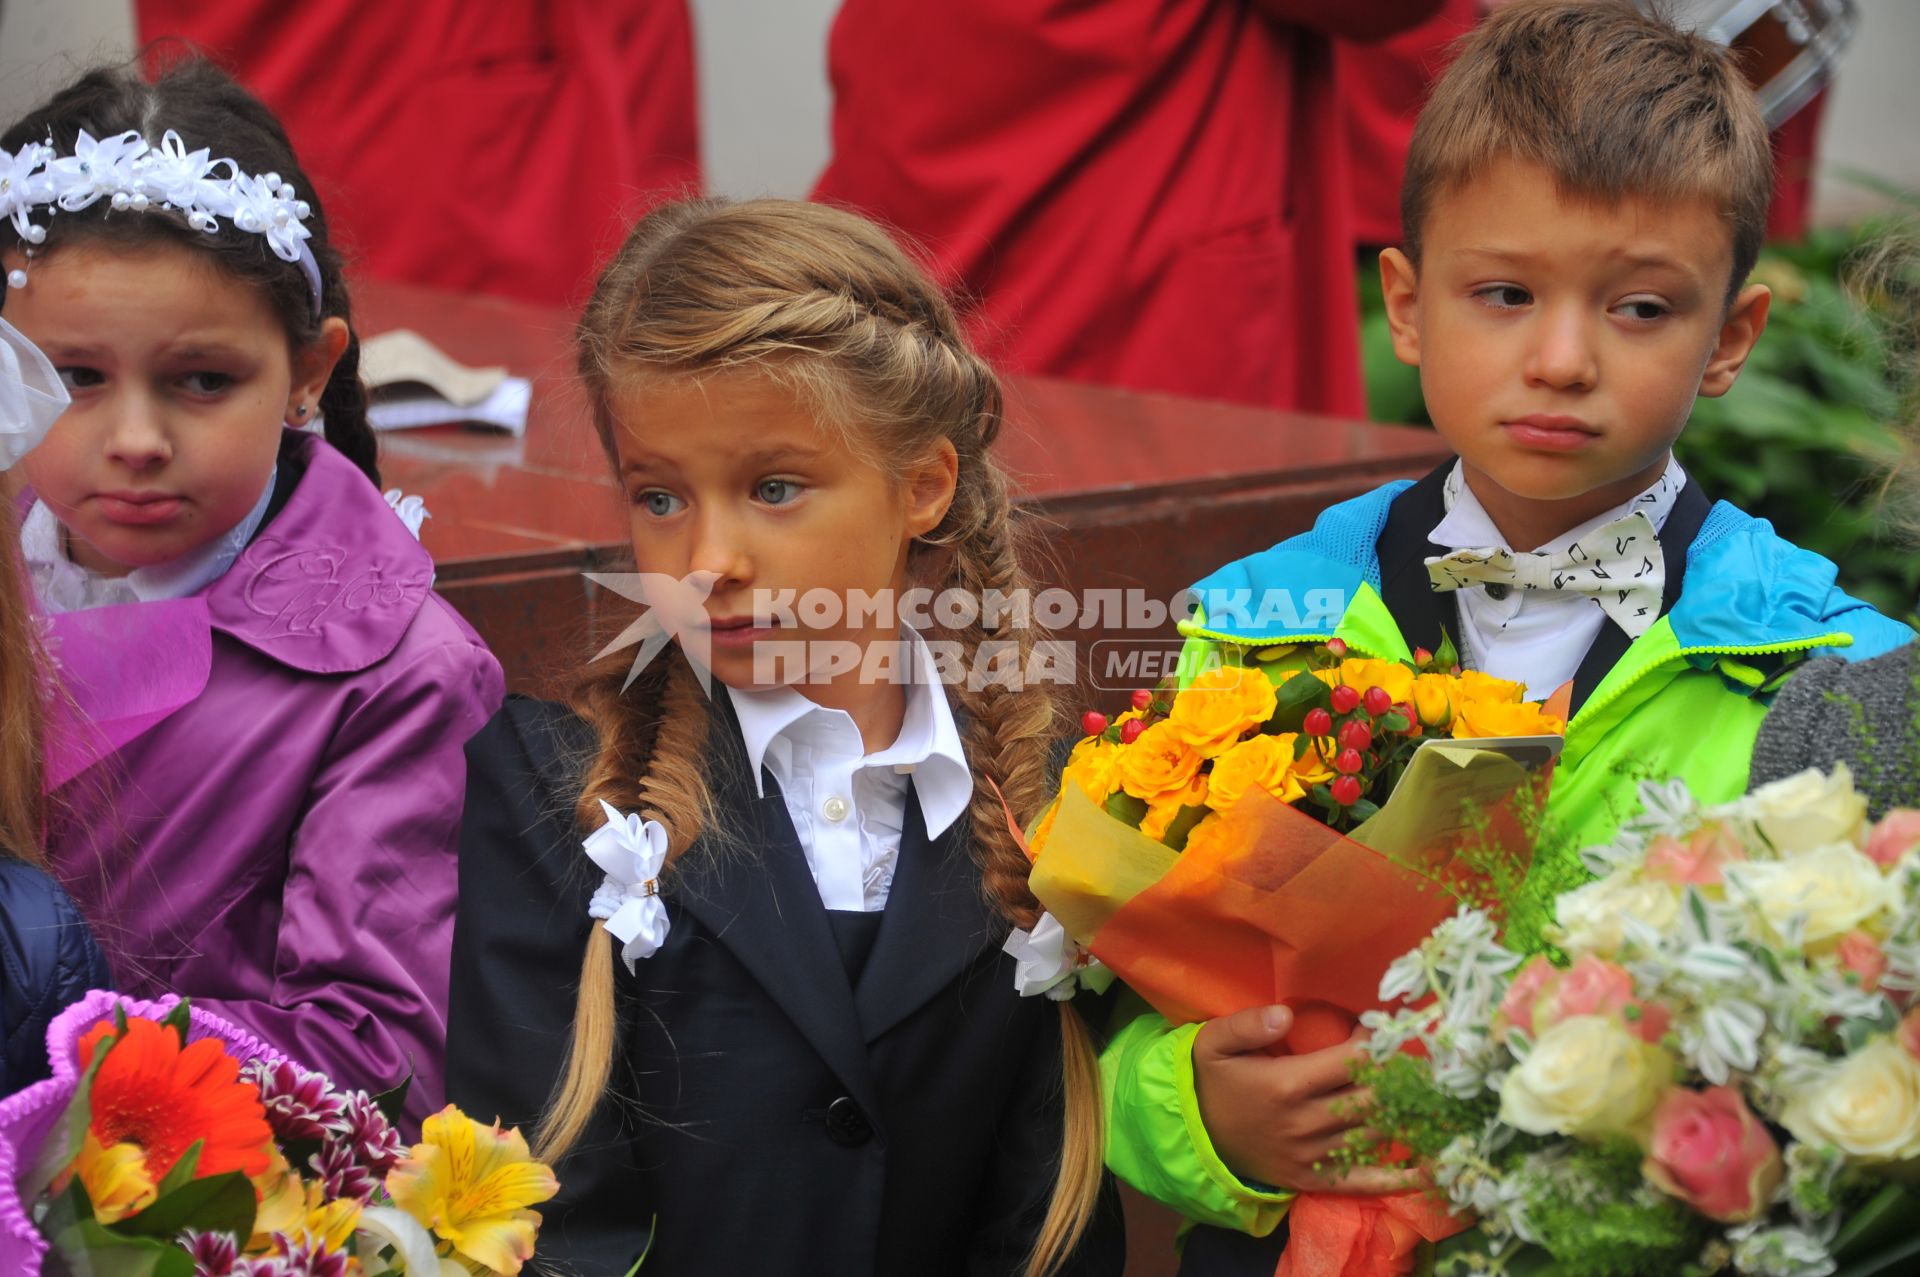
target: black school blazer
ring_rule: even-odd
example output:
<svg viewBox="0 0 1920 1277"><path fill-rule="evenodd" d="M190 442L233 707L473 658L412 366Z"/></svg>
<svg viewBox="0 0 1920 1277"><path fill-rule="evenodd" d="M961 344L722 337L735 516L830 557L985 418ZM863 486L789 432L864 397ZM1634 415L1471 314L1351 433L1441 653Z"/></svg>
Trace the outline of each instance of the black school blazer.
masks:
<svg viewBox="0 0 1920 1277"><path fill-rule="evenodd" d="M881 929L857 984L851 986L783 801L769 775L764 799L754 794L728 700L717 703L710 772L724 819L745 845L720 856L696 844L663 888L671 924L663 949L616 975L623 1037L610 1099L576 1151L557 1168L563 1192L545 1207L538 1262L550 1272L623 1275L645 1250L643 1277L772 1277L789 1274L982 1277L1018 1273L1052 1188L1060 1127L1058 1010L1050 1001L1016 997L1001 924L987 906L958 830L929 843L913 802ZM551 1093L568 1037L596 872L584 856L573 820L578 759L592 742L583 724L558 706L514 697L470 745L448 1028L447 1092L472 1116L530 1127ZM1069 1272L1119 1275L1125 1258L1118 1211L1113 1193Z"/></svg>

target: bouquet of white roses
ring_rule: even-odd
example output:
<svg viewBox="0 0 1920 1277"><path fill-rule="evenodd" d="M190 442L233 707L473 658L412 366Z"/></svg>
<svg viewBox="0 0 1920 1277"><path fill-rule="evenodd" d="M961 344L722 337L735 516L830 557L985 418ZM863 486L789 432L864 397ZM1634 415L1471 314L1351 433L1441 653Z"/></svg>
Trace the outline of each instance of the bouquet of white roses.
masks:
<svg viewBox="0 0 1920 1277"><path fill-rule="evenodd" d="M1557 900L1556 959L1506 950L1489 915L1464 908L1387 971L1380 994L1402 1005L1370 1015L1374 1130L1425 1161L1452 1208L1478 1216L1479 1228L1440 1246L1440 1270L1617 1275L1732 1272L1778 1276L1914 1271L1920 1261L1920 1144L1920 811L1897 811L1873 825L1844 765L1827 775L1810 771L1721 806L1701 808L1680 781L1642 785L1643 811L1608 845L1585 853L1597 880Z"/></svg>

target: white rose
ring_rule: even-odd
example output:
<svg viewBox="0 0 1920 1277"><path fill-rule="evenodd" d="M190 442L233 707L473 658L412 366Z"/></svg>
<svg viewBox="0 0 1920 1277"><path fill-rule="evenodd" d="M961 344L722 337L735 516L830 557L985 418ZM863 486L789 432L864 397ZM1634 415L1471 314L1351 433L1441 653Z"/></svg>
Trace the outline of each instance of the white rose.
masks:
<svg viewBox="0 0 1920 1277"><path fill-rule="evenodd" d="M1842 936L1895 902L1890 884L1873 861L1850 845L1834 844L1777 861L1756 861L1728 864L1723 871L1731 894L1751 896L1770 925L1782 930L1796 914L1806 918L1804 941L1809 947L1836 943Z"/></svg>
<svg viewBox="0 0 1920 1277"><path fill-rule="evenodd" d="M1642 1126L1674 1078L1674 1061L1667 1052L1634 1036L1613 1016L1573 1016L1552 1026L1538 1038L1525 1059L1507 1077L1501 1091L1500 1121L1536 1135L1561 1134L1590 1139L1633 1133Z"/></svg>
<svg viewBox="0 0 1920 1277"><path fill-rule="evenodd" d="M1866 821L1866 799L1855 790L1849 769L1841 762L1827 775L1814 768L1773 782L1750 793L1740 804L1743 813L1782 857L1791 857L1836 843L1858 844Z"/></svg>
<svg viewBox="0 0 1920 1277"><path fill-rule="evenodd" d="M1830 1144L1861 1162L1886 1163L1920 1160L1920 1064L1896 1040L1880 1039L1841 1061L1832 1071L1789 1098L1780 1121L1798 1140L1810 1144Z"/></svg>
<svg viewBox="0 0 1920 1277"><path fill-rule="evenodd" d="M1681 898L1678 888L1670 884L1640 880L1631 870L1622 870L1559 896L1555 906L1561 947L1576 956L1591 954L1608 958L1616 955L1623 944L1625 918L1632 917L1662 932L1678 921Z"/></svg>

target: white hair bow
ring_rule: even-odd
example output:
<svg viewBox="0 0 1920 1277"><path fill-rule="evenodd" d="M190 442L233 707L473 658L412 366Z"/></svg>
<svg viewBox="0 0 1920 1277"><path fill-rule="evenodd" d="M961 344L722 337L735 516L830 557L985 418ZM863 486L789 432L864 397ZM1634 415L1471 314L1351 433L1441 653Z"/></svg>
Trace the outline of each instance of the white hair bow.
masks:
<svg viewBox="0 0 1920 1277"><path fill-rule="evenodd" d="M69 396L56 371L43 353L12 325L0 317L0 472L9 469L39 444L68 405Z"/></svg>
<svg viewBox="0 0 1920 1277"><path fill-rule="evenodd" d="M663 825L624 813L601 800L607 823L582 842L587 855L607 876L589 904L590 917L603 921L608 932L623 943L622 955L631 973L637 960L657 952L666 938L670 921L658 890L668 846L668 833Z"/></svg>
<svg viewBox="0 0 1920 1277"><path fill-rule="evenodd" d="M1014 929L1002 949L1016 960L1015 989L1022 998L1041 994L1054 1001L1069 1001L1081 987L1096 995L1109 987L1115 978L1113 971L1072 940L1060 922L1050 913L1043 913L1031 931Z"/></svg>
<svg viewBox="0 0 1920 1277"><path fill-rule="evenodd" d="M383 493L386 502L407 528L417 542L420 538L424 520L432 517L425 506L424 499L417 495L405 494L402 489L394 488Z"/></svg>

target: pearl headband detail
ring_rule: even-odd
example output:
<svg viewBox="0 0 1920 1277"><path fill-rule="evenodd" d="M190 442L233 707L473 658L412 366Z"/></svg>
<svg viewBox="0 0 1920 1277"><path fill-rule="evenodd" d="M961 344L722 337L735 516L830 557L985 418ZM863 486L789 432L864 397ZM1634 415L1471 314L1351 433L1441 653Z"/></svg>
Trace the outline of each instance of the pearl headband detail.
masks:
<svg viewBox="0 0 1920 1277"><path fill-rule="evenodd" d="M18 235L30 246L45 242L47 227L32 221L36 209L45 208L49 214L80 211L105 198L116 211L170 210L182 214L189 226L208 234L218 231L221 217L242 231L263 235L277 256L300 267L308 284L316 317L321 313L322 281L305 222L312 209L277 173L249 176L231 159L211 159L207 148L189 152L177 132L168 129L158 146L150 146L136 130L99 140L80 130L71 156L60 156L51 144L27 143L14 154L0 148L0 216L11 220ZM26 271L16 269L8 274L8 285L19 289L27 284Z"/></svg>

